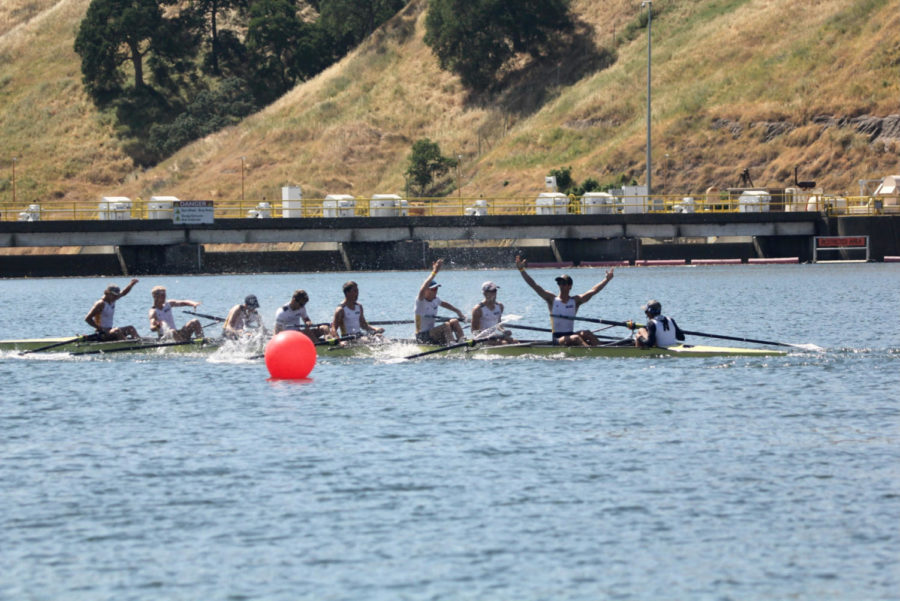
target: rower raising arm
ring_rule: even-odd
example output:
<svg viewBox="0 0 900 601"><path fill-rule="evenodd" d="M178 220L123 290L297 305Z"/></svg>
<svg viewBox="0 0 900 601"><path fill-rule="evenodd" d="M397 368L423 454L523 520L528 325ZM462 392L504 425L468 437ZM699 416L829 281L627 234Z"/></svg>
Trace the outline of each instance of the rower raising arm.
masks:
<svg viewBox="0 0 900 601"><path fill-rule="evenodd" d="M415 308L416 338L418 342L430 344L449 344L452 340L457 342L465 338L460 323L466 321L464 314L457 308L451 304L437 297L437 289L441 286L433 280L443 264L443 259L439 259L433 263L433 269L421 286L416 299ZM440 325L435 324L438 307L442 307L454 312L458 315L459 319L451 319Z"/></svg>
<svg viewBox="0 0 900 601"><path fill-rule="evenodd" d="M607 272L605 278L587 291L579 295L571 295L572 279L569 275L562 275L554 279L560 288L559 294L555 295L551 292L540 287L526 271L527 262L523 257L516 255L516 265L523 278L547 304L550 311L554 340L557 344L580 346L595 346L600 342L590 330L574 331L574 319L579 307L601 291L614 276L614 271L611 267Z"/></svg>
<svg viewBox="0 0 900 601"><path fill-rule="evenodd" d="M85 322L92 328L96 330L101 339L108 340L120 340L128 338L136 339L140 337L134 326L114 327L115 302L128 294L134 286L138 283L138 279L133 279L121 291L118 286L111 285L106 288L102 298L95 303L85 317Z"/></svg>

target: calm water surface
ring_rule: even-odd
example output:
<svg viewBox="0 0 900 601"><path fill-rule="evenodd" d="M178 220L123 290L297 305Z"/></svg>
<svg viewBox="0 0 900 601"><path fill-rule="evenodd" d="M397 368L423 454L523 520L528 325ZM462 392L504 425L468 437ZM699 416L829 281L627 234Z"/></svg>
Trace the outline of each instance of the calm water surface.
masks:
<svg viewBox="0 0 900 601"><path fill-rule="evenodd" d="M722 359L431 359L402 363L390 358L320 359L309 382L271 382L262 363L235 354L89 357L0 355L4 395L0 405L0 599L555 600L644 599L897 599L900 588L900 264L623 268L605 290L581 310L581 316L639 320L641 304L655 296L684 329L821 345L825 353L797 351L785 357ZM255 292L269 321L298 286L309 290L312 319L328 320L348 276L358 281L369 320L408 319L423 272L144 278L117 306L117 324L134 323L145 334L151 286L164 283L171 297L202 300L199 311L221 316L245 295ZM0 280L0 339L84 334L81 319L108 283L126 284L128 279ZM496 281L507 312L523 316L518 324L547 327L546 309L514 270L441 272L441 297L468 311L479 299L482 280ZM576 292L603 278L603 269L572 269ZM532 270L537 281L551 288L555 271ZM406 336L406 326L394 326L388 333Z"/></svg>

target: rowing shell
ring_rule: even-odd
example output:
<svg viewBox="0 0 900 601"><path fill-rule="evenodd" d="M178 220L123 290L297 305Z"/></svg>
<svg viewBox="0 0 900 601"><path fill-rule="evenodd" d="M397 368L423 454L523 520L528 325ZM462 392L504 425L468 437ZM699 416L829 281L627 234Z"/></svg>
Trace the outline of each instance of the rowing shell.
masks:
<svg viewBox="0 0 900 601"><path fill-rule="evenodd" d="M633 345L624 343L591 347L571 347L554 345L541 341L501 345L488 345L480 344L449 350L445 353L435 353L432 357L457 357L461 355L494 356L507 357L540 356L551 358L652 357L733 357L748 356L752 357L783 356L787 352L781 350L697 345L678 345L666 348L640 348ZM319 357L377 356L396 355L397 348L402 349L403 356L440 350L441 346L420 344L412 342L391 341L382 345L354 344L319 349Z"/></svg>
<svg viewBox="0 0 900 601"><path fill-rule="evenodd" d="M514 344L500 345L477 344L447 351L434 356L454 356L469 355L509 357L536 356L568 358L615 357L662 357L779 356L787 354L782 350L696 345L679 345L667 348L639 348L629 344L616 344L592 347L568 347L549 344L543 341L532 341ZM66 353L76 355L127 352L171 351L182 352L211 351L221 347L221 339L199 338L180 344L152 338L132 340L100 342L96 341L73 341L62 345L71 338L40 338L42 339L0 340L0 351L31 351L59 344L47 352ZM318 356L325 357L373 356L377 357L404 356L442 349L439 345L425 345L409 340L386 340L380 344L363 344L327 345L317 347Z"/></svg>
<svg viewBox="0 0 900 601"><path fill-rule="evenodd" d="M151 338L143 338L135 340L108 341L104 342L61 337L57 338L24 339L16 340L0 340L0 351L32 351L49 347L47 352L57 353L82 354L100 354L110 352L145 352L159 349L169 351L181 351L213 350L220 345L220 341L216 339L204 338L195 339L185 342L174 342L163 339Z"/></svg>

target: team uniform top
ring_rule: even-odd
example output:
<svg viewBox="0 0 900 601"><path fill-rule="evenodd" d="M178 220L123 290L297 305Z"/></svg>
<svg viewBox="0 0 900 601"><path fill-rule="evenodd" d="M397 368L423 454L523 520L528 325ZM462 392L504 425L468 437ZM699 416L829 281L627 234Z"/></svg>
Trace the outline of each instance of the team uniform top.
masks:
<svg viewBox="0 0 900 601"><path fill-rule="evenodd" d="M564 302L558 296L553 299L551 325L554 336L560 336L572 334L575 330L574 325L574 318L576 315L578 307L574 298L570 298Z"/></svg>
<svg viewBox="0 0 900 601"><path fill-rule="evenodd" d="M664 348L675 345L679 341L683 341L685 338L684 334L677 325L674 319L661 315L650 319L646 327L648 335L647 344L650 348L654 346Z"/></svg>
<svg viewBox="0 0 900 601"><path fill-rule="evenodd" d="M289 305L284 305L277 310L275 318L276 325L280 324L283 329L300 329L302 323L304 325L309 318L305 307L300 307L296 310L291 309Z"/></svg>
<svg viewBox="0 0 900 601"><path fill-rule="evenodd" d="M435 327L436 317L442 301L436 296L433 300L417 299L415 306L415 317L416 333L428 332Z"/></svg>
<svg viewBox="0 0 900 601"><path fill-rule="evenodd" d="M165 330L177 330L172 312L172 307L169 302L165 302L161 308L154 308L155 314L155 319L166 325Z"/></svg>
<svg viewBox="0 0 900 601"><path fill-rule="evenodd" d="M343 322L346 335L356 335L361 333L360 318L362 310L361 306L358 302L353 310L345 305L342 307L343 313Z"/></svg>
<svg viewBox="0 0 900 601"><path fill-rule="evenodd" d="M480 303L478 307L481 312L480 327L482 331L492 328L498 325L502 319L503 306L499 303L496 303L493 309L488 308L485 303Z"/></svg>

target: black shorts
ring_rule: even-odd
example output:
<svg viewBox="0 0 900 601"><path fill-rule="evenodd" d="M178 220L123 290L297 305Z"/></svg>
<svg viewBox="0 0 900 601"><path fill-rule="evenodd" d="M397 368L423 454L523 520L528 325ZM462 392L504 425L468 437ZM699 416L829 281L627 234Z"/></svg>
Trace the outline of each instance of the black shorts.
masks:
<svg viewBox="0 0 900 601"><path fill-rule="evenodd" d="M441 344L441 342L436 340L432 337L428 331L424 331L416 334L415 338L418 343L427 344Z"/></svg>
<svg viewBox="0 0 900 601"><path fill-rule="evenodd" d="M552 341L554 345L559 345L559 338L575 334L575 332L553 332L552 335Z"/></svg>

